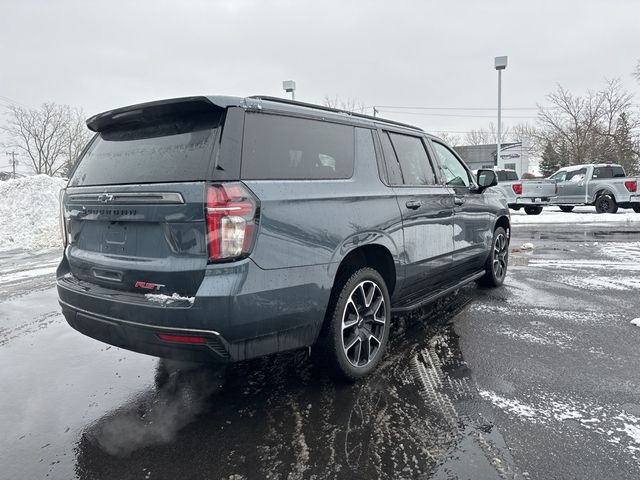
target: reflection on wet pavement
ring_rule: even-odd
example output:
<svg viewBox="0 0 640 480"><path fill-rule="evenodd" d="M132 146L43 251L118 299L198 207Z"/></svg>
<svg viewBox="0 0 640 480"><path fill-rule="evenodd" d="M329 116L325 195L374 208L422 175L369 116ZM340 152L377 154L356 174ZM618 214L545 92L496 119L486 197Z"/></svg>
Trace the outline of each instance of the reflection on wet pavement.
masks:
<svg viewBox="0 0 640 480"><path fill-rule="evenodd" d="M434 309L399 320L386 357L380 368L367 379L356 384L337 384L307 358L306 351L271 357L230 367L226 372L213 368L178 369L164 361L159 362L157 377L158 387L99 419L84 432L78 444L76 474L81 478L128 478L142 471L154 478L177 478L188 464L191 478L416 478L432 474L436 478L465 477L481 473L482 478L515 478L517 474L501 436L491 423L491 409L485 409L463 360L450 320L468 304L475 289L467 288L458 295L439 302Z"/></svg>
<svg viewBox="0 0 640 480"><path fill-rule="evenodd" d="M34 260L23 273L0 255L0 275L17 279L0 285L0 383L4 390L0 398L0 478L115 479L394 478L491 478L638 478L640 453L639 328L631 321L638 317L637 278L640 245L637 232L615 231L605 241L589 238L590 232L517 229L511 249L531 242L530 249L512 252L510 272L504 287L485 291L470 286L409 317L397 318L388 351L380 368L358 384L339 384L309 360L307 352L294 352L236 365L223 370L163 361L104 345L70 329L58 311L52 275L38 270L40 263L55 262L54 254Z"/></svg>

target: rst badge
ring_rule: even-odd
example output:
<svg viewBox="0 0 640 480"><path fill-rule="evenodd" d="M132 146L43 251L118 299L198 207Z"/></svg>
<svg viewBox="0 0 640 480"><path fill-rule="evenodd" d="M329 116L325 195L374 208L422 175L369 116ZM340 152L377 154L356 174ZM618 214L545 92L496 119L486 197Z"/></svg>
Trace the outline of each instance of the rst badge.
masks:
<svg viewBox="0 0 640 480"><path fill-rule="evenodd" d="M136 281L134 287L136 288L140 288L148 290L159 290L164 287L165 287L165 285L140 281Z"/></svg>

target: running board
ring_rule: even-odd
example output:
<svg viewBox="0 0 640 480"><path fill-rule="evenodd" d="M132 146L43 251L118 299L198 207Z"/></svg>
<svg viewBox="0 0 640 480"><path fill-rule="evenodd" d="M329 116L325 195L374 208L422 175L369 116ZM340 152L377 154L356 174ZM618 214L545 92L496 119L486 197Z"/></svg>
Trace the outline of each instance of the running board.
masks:
<svg viewBox="0 0 640 480"><path fill-rule="evenodd" d="M421 307L433 302L438 299L449 294L467 284L484 276L486 272L483 270L466 277L461 281L448 287L446 287L437 290L427 296L421 298L417 301L411 304L392 307L392 313L396 314L399 313L405 313Z"/></svg>

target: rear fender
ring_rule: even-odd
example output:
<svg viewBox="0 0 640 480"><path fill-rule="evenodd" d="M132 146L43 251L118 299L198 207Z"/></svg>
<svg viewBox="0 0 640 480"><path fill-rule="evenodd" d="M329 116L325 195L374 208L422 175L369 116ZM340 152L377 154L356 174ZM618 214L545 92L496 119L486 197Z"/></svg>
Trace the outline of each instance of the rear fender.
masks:
<svg viewBox="0 0 640 480"><path fill-rule="evenodd" d="M598 186L597 190L591 199L591 203L595 203L595 202L598 198L599 197L603 195L609 195L615 200L617 200L616 195L613 193L615 190L614 186L610 184L606 184L602 185L603 184L599 185Z"/></svg>
<svg viewBox="0 0 640 480"><path fill-rule="evenodd" d="M334 278L341 263L349 253L358 248L369 245L376 245L384 247L389 251L392 256L397 278L396 289L397 290L405 276L405 264L401 255L401 249L394 240L391 235L383 231L370 230L352 234L344 239L334 252L329 265L329 275Z"/></svg>

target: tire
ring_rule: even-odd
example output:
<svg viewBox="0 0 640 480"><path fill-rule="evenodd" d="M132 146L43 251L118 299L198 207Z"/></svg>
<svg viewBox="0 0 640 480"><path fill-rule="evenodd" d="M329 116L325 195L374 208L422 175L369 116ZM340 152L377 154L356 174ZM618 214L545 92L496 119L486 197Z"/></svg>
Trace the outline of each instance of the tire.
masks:
<svg viewBox="0 0 640 480"><path fill-rule="evenodd" d="M506 276L508 264L509 246L509 241L506 232L502 227L498 227L494 231L491 250L490 254L485 264L485 275L476 281L477 284L484 287L498 287L502 285Z"/></svg>
<svg viewBox="0 0 640 480"><path fill-rule="evenodd" d="M640 204L633 204L632 209L633 207L634 212L639 213L640 213Z"/></svg>
<svg viewBox="0 0 640 480"><path fill-rule="evenodd" d="M543 207L539 206L525 206L524 209L526 214L529 215L538 215L543 211Z"/></svg>
<svg viewBox="0 0 640 480"><path fill-rule="evenodd" d="M618 207L614 197L609 194L603 194L598 197L595 202L596 213L617 213Z"/></svg>
<svg viewBox="0 0 640 480"><path fill-rule="evenodd" d="M383 356L388 341L391 316L391 307L389 294L385 281L377 271L371 268L361 268L354 272L347 273L336 281L326 314L321 334L317 344L318 356L322 366L328 366L334 375L349 382L353 382L365 376L375 369Z"/></svg>
<svg viewBox="0 0 640 480"><path fill-rule="evenodd" d="M567 213L572 212L575 207L573 206L561 206L559 207L562 212L566 212Z"/></svg>

